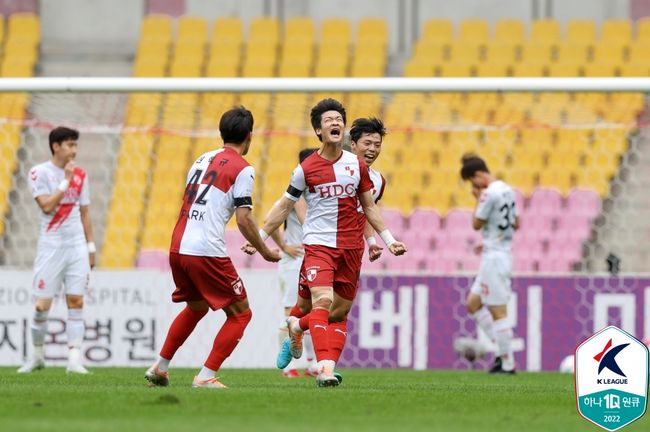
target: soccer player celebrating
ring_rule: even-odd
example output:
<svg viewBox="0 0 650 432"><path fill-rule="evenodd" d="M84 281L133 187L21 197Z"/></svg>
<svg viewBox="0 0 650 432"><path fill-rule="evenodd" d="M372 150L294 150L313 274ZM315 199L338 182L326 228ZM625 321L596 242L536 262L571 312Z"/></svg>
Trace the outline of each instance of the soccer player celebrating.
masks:
<svg viewBox="0 0 650 432"><path fill-rule="evenodd" d="M490 172L484 160L474 155L469 155L462 158L461 178L472 183L472 192L477 201L472 223L474 230L482 230L483 238L481 259L479 273L474 282L467 298L467 309L480 328L497 343L498 353L490 373L500 373L515 374L515 366L511 343L513 336L512 326L507 315L507 305L511 295L512 243L513 233L520 226L514 190L504 182L495 178Z"/></svg>
<svg viewBox="0 0 650 432"><path fill-rule="evenodd" d="M315 132L321 143L321 147L294 170L288 189L270 214L264 227L260 232L263 238L279 227L300 197L304 197L308 208L303 229L303 242L305 254L301 270L300 298L311 302L312 311L302 319L305 328L288 327L292 353L295 358L300 358L302 348L301 333L308 328L311 334L319 369L317 384L324 387L336 386L340 383L334 375L335 361L344 346L347 332L340 327L330 325L330 313L335 294L350 302L355 298L363 250L363 230L359 223L357 208L359 199L370 225L379 232L391 253L402 256L406 251L405 245L396 241L386 227L372 196L372 185L366 164L361 158L341 148L346 120L344 107L337 100L325 99L313 106L311 113L311 122ZM243 249L249 253L254 253L254 249L246 244Z"/></svg>
<svg viewBox="0 0 650 432"><path fill-rule="evenodd" d="M171 359L209 309L222 309L226 315L226 321L216 336L212 349L203 367L193 381L192 387L226 388L215 376L224 360L234 351L252 316L244 286L231 261L226 250L224 236L225 226L234 213L239 229L247 240L256 247L267 261L276 262L280 260L279 252L268 249L260 237L251 211L254 176L254 168L248 164L242 156L248 153L252 138L253 118L251 112L241 106L225 112L220 119L219 128L223 142L223 148L206 153L197 159L188 172L185 191L179 217L173 232L170 250L170 263L176 288L172 295L172 301L188 303L171 324L157 362L146 371L145 378L154 386L169 386L168 370Z"/></svg>
<svg viewBox="0 0 650 432"><path fill-rule="evenodd" d="M294 207L290 212L284 224L284 228L281 226L270 235L280 248L282 258L278 265L280 286L283 296L282 300L285 316L288 317L292 308L297 302L297 298L300 270L303 259L302 239L303 233L302 225L304 221L306 210L306 204L303 198L296 202ZM305 354L308 364L305 374L312 377L317 375L313 349L310 336L306 334L303 340L305 350ZM296 368L294 358L289 354L287 363L278 364L279 368L283 370L283 376L290 378L299 377L300 375ZM287 328L286 321L283 321L279 331L281 347L287 338ZM305 149L299 152L299 162L301 163L317 149Z"/></svg>
<svg viewBox="0 0 650 432"><path fill-rule="evenodd" d="M96 248L94 243L89 211L90 197L87 173L81 168L76 166L74 161L77 151L79 135L78 131L65 127L57 127L49 133L49 144L52 155L51 160L33 167L30 171L29 183L34 197L40 209L40 233L34 267L33 292L36 299L35 312L31 326L33 355L27 363L18 369L18 373L29 373L44 367L44 341L47 330L47 321L53 298L63 284L65 288L68 313L66 324L69 352L66 372L84 374L89 373L81 363L80 347L83 340L85 327L82 315L84 295L91 269L94 265Z"/></svg>

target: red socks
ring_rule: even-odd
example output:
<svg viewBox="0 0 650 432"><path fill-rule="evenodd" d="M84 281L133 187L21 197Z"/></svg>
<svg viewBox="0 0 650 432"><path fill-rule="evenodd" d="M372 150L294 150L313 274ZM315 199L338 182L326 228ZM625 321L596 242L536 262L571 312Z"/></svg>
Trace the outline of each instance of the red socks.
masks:
<svg viewBox="0 0 650 432"><path fill-rule="evenodd" d="M303 313L301 309L297 305L294 305L290 311L290 316L301 318L307 314L305 313Z"/></svg>
<svg viewBox="0 0 650 432"><path fill-rule="evenodd" d="M309 316L309 329L312 339L317 361L326 360L330 359L329 353L328 330L328 321L329 311L324 309L313 309L308 316Z"/></svg>
<svg viewBox="0 0 650 432"><path fill-rule="evenodd" d="M244 331L251 319L253 312L249 309L239 314L227 317L225 322L215 338L212 349L204 365L208 368L215 371L219 370L223 362L234 350L244 333Z"/></svg>
<svg viewBox="0 0 650 432"><path fill-rule="evenodd" d="M169 328L167 336L159 355L165 359L171 360L178 349L185 341L192 332L197 324L207 313L208 309L200 311L195 311L186 306L177 316Z"/></svg>
<svg viewBox="0 0 650 432"><path fill-rule="evenodd" d="M329 323L328 328L329 350L329 357L337 363L344 348L346 342L347 330L347 320L339 322Z"/></svg>

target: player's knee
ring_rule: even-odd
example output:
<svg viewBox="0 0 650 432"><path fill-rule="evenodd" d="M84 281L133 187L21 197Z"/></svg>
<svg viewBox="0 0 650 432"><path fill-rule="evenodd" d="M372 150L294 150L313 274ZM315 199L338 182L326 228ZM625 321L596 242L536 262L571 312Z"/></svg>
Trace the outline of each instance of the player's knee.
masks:
<svg viewBox="0 0 650 432"><path fill-rule="evenodd" d="M83 301L83 297L78 297L80 298L74 298L68 299L67 304L69 309L79 309L83 308L84 303Z"/></svg>
<svg viewBox="0 0 650 432"><path fill-rule="evenodd" d="M249 307L247 309L235 315L240 323L245 326L251 321L252 317L252 311Z"/></svg>

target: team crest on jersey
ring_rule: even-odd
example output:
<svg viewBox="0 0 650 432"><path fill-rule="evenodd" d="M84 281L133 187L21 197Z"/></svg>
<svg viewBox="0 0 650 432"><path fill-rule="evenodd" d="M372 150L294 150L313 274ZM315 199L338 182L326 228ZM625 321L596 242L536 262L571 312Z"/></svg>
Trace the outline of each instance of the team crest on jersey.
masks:
<svg viewBox="0 0 650 432"><path fill-rule="evenodd" d="M350 176L354 176L355 171L352 165L347 165L346 164L345 169L348 173Z"/></svg>
<svg viewBox="0 0 650 432"><path fill-rule="evenodd" d="M43 279L39 279L38 286L37 284L38 288L38 289L42 290L45 289L45 281Z"/></svg>
<svg viewBox="0 0 650 432"><path fill-rule="evenodd" d="M231 283L233 290L236 295L241 295L243 290L243 284L240 278L239 278Z"/></svg>
<svg viewBox="0 0 650 432"><path fill-rule="evenodd" d="M307 268L305 273L305 277L309 282L313 282L316 279L319 267L317 266L313 266L308 268Z"/></svg>
<svg viewBox="0 0 650 432"><path fill-rule="evenodd" d="M35 169L31 171L30 174L32 181L36 181L38 177L37 171Z"/></svg>

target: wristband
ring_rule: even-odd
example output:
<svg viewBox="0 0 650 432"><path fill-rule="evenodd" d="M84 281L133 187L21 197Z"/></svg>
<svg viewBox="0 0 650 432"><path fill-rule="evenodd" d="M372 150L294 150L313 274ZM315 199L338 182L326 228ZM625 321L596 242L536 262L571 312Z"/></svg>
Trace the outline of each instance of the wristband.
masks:
<svg viewBox="0 0 650 432"><path fill-rule="evenodd" d="M57 187L57 189L64 193L66 192L69 187L70 183L71 182L67 179L65 179L61 181Z"/></svg>
<svg viewBox="0 0 650 432"><path fill-rule="evenodd" d="M386 246L390 247L392 244L396 242L396 240L391 233L389 229L386 229L380 233L380 236L386 245Z"/></svg>
<svg viewBox="0 0 650 432"><path fill-rule="evenodd" d="M269 236L261 227L259 230L259 234L263 241L267 241L266 240Z"/></svg>
<svg viewBox="0 0 650 432"><path fill-rule="evenodd" d="M96 253L96 246L94 242L92 241L88 242L87 243L88 253Z"/></svg>
<svg viewBox="0 0 650 432"><path fill-rule="evenodd" d="M366 240L368 246L373 246L377 244L377 242L374 236L370 236L372 237L367 237Z"/></svg>

